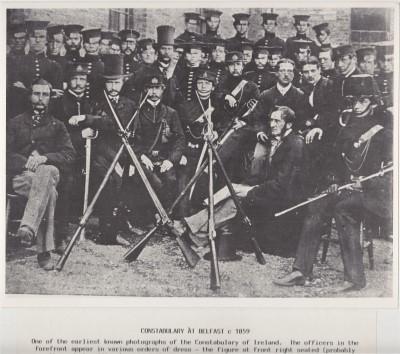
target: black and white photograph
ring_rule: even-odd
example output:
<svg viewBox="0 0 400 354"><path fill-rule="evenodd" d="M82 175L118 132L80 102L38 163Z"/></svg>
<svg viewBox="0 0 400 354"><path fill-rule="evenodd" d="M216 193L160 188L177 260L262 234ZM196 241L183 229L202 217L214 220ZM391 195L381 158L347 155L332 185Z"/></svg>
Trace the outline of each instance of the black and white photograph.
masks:
<svg viewBox="0 0 400 354"><path fill-rule="evenodd" d="M395 66L399 52L396 31L398 19L393 6L375 6L285 7L276 2L248 8L208 7L142 7L112 8L112 1L105 7L33 7L7 6L6 17L6 87L3 111L6 140L5 291L5 295L74 295L146 298L323 298L388 299L396 297L398 277L394 192L395 151L398 122L395 89L399 73Z"/></svg>

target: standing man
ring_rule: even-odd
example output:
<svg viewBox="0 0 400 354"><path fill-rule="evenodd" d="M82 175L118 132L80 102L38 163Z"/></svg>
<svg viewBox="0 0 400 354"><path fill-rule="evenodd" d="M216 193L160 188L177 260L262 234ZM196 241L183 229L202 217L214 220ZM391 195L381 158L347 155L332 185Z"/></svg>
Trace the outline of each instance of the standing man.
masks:
<svg viewBox="0 0 400 354"><path fill-rule="evenodd" d="M218 31L221 22L221 18L222 12L218 10L212 9L206 9L205 12L206 32L203 36L202 41L207 43L211 41L212 40L216 40L216 39L220 40L222 39Z"/></svg>
<svg viewBox="0 0 400 354"><path fill-rule="evenodd" d="M128 75L134 73L138 68L139 62L137 50L137 42L140 36L139 32L132 29L123 29L118 34L121 40L121 50L124 55L124 73Z"/></svg>
<svg viewBox="0 0 400 354"><path fill-rule="evenodd" d="M293 42L295 62L296 67L295 70L295 74L293 82L295 86L300 87L303 85L302 71L302 67L305 62L307 62L308 59L311 55L311 46L313 43L312 41L304 40L294 40Z"/></svg>
<svg viewBox="0 0 400 354"><path fill-rule="evenodd" d="M277 19L279 15L275 13L262 13L261 15L263 18L263 23L262 23L265 33L264 37L258 40L255 44L256 47L260 46L275 47L279 47L283 48L284 53L286 45L284 40L276 36L277 23Z"/></svg>
<svg viewBox="0 0 400 354"><path fill-rule="evenodd" d="M392 43L386 44L381 44L376 47L377 55L377 60L379 72L376 78L378 84L380 89L385 106L389 108L393 106L393 90L394 68L394 47Z"/></svg>
<svg viewBox="0 0 400 354"><path fill-rule="evenodd" d="M80 61L83 55L81 55L82 45L82 40L81 31L83 28L83 26L76 24L69 24L64 26L64 31L66 38L65 43L66 55L65 55L68 61Z"/></svg>
<svg viewBox="0 0 400 354"><path fill-rule="evenodd" d="M17 235L25 245L31 246L36 238L37 258L39 266L45 270L53 270L50 252L60 245L55 242L54 225L54 215L57 198L57 186L69 169L75 158L75 152L68 133L63 123L51 116L48 112L48 107L50 100L52 84L40 78L33 81L30 90L31 109L9 121L7 125L7 175L11 180L11 186L15 193L27 198L27 202Z"/></svg>
<svg viewBox="0 0 400 354"><path fill-rule="evenodd" d="M226 52L226 44L224 40L218 40L211 41L207 43L211 51L211 59L209 65L209 69L216 74L216 82L218 83L223 80L227 73L225 62Z"/></svg>
<svg viewBox="0 0 400 354"><path fill-rule="evenodd" d="M340 132L335 145L335 153L326 169L321 170L326 172L326 185L331 185L327 190L331 195L309 205L307 215L301 233L295 261L292 272L282 278L275 280L275 284L282 286L304 285L306 279L312 276L313 265L319 249L321 234L321 228L324 222L329 222L334 216L338 233L344 270L345 292L360 290L366 286L366 281L364 271L362 246L360 242L360 224L364 217L365 211L384 217L390 216L391 210L391 182L389 176L379 177L363 183L358 180L360 176L367 176L380 170L381 164L391 160L392 136L380 124L379 111L375 111L372 104L379 94L374 89L372 77L367 75L354 75L345 80L343 90L345 96L351 99L353 109L349 122ZM353 182L353 186L346 190L337 193L338 185Z"/></svg>
<svg viewBox="0 0 400 354"><path fill-rule="evenodd" d="M267 47L269 54L267 66L269 72L273 73L276 75L278 68L277 64L283 57L283 48L281 47Z"/></svg>
<svg viewBox="0 0 400 354"><path fill-rule="evenodd" d="M245 13L237 13L232 15L234 19L233 25L235 29L236 33L235 36L230 38L226 40L227 46L228 51L235 51L239 50L242 43L247 41L247 35L249 27L249 19L250 15Z"/></svg>
<svg viewBox="0 0 400 354"><path fill-rule="evenodd" d="M335 67L335 64L333 60L333 51L331 47L329 46L324 46L324 45L319 48L318 58L320 62L321 66L321 72L323 76L329 79L334 79L337 74Z"/></svg>
<svg viewBox="0 0 400 354"><path fill-rule="evenodd" d="M286 46L287 50L286 53L286 57L291 58L289 59L295 60L295 47L294 40L301 40L312 41L312 39L307 36L309 27L309 21L310 15L294 15L294 26L296 29L296 35L292 37L287 38L286 42ZM311 51L312 55L316 55L316 50L315 45L311 46Z"/></svg>
<svg viewBox="0 0 400 354"><path fill-rule="evenodd" d="M25 23L17 23L13 24L8 24L7 28L9 51L7 55L11 57L16 57L25 55L25 48L27 37L27 31Z"/></svg>
<svg viewBox="0 0 400 354"><path fill-rule="evenodd" d="M188 13L184 13L185 21L185 31L176 38L177 41L187 42L195 40L200 41L201 37L198 33L198 29L200 22L201 18L200 14L192 12L186 12Z"/></svg>
<svg viewBox="0 0 400 354"><path fill-rule="evenodd" d="M110 47L112 39L116 36L116 33L111 31L101 31L101 38L99 48L99 55L109 54L110 52Z"/></svg>
<svg viewBox="0 0 400 354"><path fill-rule="evenodd" d="M318 49L319 49L323 46L327 46L332 47L331 41L330 40L330 36L331 32L328 23L322 23L312 27L315 33L316 37L316 41L314 42L317 48Z"/></svg>
<svg viewBox="0 0 400 354"><path fill-rule="evenodd" d="M358 67L361 73L371 75L373 76L375 74L376 66L376 53L373 47L365 47L361 48L356 51Z"/></svg>
<svg viewBox="0 0 400 354"><path fill-rule="evenodd" d="M64 34L63 25L53 25L55 26L48 27L47 30L48 41L47 46L47 54L48 58L57 62L61 66L63 77L63 89L64 87L64 82L66 82L66 76L65 78L66 69L68 61L67 57L65 55L61 55L64 48Z"/></svg>

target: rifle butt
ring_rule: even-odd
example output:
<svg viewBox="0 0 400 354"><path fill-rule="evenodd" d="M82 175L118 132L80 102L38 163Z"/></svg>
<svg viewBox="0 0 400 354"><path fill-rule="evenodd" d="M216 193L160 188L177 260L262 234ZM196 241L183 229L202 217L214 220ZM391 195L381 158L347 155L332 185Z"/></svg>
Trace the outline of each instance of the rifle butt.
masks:
<svg viewBox="0 0 400 354"><path fill-rule="evenodd" d="M59 259L57 263L55 268L57 271L61 271L63 268L71 252L73 247L77 240L83 228L83 225L79 225L73 236L67 246L64 252Z"/></svg>
<svg viewBox="0 0 400 354"><path fill-rule="evenodd" d="M140 254L143 250L152 236L158 228L158 225L152 228L143 238L124 254L123 258L127 261L130 262L137 260Z"/></svg>
<svg viewBox="0 0 400 354"><path fill-rule="evenodd" d="M252 244L257 261L259 264L264 265L266 264L266 261L264 257L260 247L257 240L256 240L254 236L250 237L251 244Z"/></svg>
<svg viewBox="0 0 400 354"><path fill-rule="evenodd" d="M211 261L210 280L210 287L212 290L216 290L220 289L221 286L220 281L220 277L218 263L217 253L215 244L214 240L210 240Z"/></svg>
<svg viewBox="0 0 400 354"><path fill-rule="evenodd" d="M191 268L194 268L197 264L200 259L200 257L192 248L189 244L188 241L185 240L181 237L177 237L176 239L179 246L183 254L186 261Z"/></svg>

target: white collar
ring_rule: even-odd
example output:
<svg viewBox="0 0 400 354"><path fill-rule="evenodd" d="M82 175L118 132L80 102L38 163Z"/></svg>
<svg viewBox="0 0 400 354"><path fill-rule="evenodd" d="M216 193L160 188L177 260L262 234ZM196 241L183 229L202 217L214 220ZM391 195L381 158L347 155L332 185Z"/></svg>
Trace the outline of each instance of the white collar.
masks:
<svg viewBox="0 0 400 354"><path fill-rule="evenodd" d="M278 81L277 85L277 89L281 94L283 96L289 91L292 86L292 83L291 83L285 87L286 86L282 86Z"/></svg>
<svg viewBox="0 0 400 354"><path fill-rule="evenodd" d="M345 78L347 78L353 74L356 69L356 66L354 66L353 70L351 70L346 76L345 74Z"/></svg>
<svg viewBox="0 0 400 354"><path fill-rule="evenodd" d="M75 93L70 89L68 89L68 92L73 96L77 98L81 98L83 97L85 93L83 92L82 94L78 95Z"/></svg>
<svg viewBox="0 0 400 354"><path fill-rule="evenodd" d="M154 108L160 103L160 99L154 102L149 99L147 99L147 102Z"/></svg>

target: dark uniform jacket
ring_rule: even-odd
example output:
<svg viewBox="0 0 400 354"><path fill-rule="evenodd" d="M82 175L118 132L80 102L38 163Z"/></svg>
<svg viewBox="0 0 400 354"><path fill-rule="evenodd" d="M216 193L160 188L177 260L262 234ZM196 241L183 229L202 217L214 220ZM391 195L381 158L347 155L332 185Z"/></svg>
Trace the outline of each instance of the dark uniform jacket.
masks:
<svg viewBox="0 0 400 354"><path fill-rule="evenodd" d="M217 84L225 79L226 75L228 75L228 72L226 68L226 64L222 62L220 63L216 63L218 62L211 61L208 65L209 69L216 74L216 78Z"/></svg>
<svg viewBox="0 0 400 354"><path fill-rule="evenodd" d="M55 166L59 169L61 173L68 171L75 158L75 152L65 125L60 121L49 115L44 116L39 124L34 127L32 119L32 113L29 111L15 117L7 123L7 175L12 176L16 175L22 172L29 156L35 150L40 154L46 156L47 160L46 164Z"/></svg>
<svg viewBox="0 0 400 354"><path fill-rule="evenodd" d="M211 42L216 39L222 39L221 35L217 33L219 32L217 31L213 32L213 31L206 30L206 33L203 35L202 40L204 43L208 43Z"/></svg>
<svg viewBox="0 0 400 354"><path fill-rule="evenodd" d="M394 76L393 72L389 73L385 73L383 72L374 77L379 87L385 107L392 107L393 105L393 82Z"/></svg>
<svg viewBox="0 0 400 354"><path fill-rule="evenodd" d="M69 61L66 56L62 56L59 55L55 56L49 56L48 58L56 62L60 65L62 73L62 81L65 82L66 82L68 78L67 79L66 73L67 65Z"/></svg>
<svg viewBox="0 0 400 354"><path fill-rule="evenodd" d="M72 51L68 50L67 51L65 55L65 59L66 57L67 61L76 62L81 62L82 60L82 56L80 54L80 49Z"/></svg>
<svg viewBox="0 0 400 354"><path fill-rule="evenodd" d="M286 48L286 44L284 40L278 37L277 37L275 33L271 33L265 32L265 35L255 43L255 47L260 46L277 47L281 47L282 49L283 57L285 57Z"/></svg>
<svg viewBox="0 0 400 354"><path fill-rule="evenodd" d="M326 71L321 70L321 72L322 76L323 76L329 79L334 80L337 75L337 73L335 69L333 67L332 69L324 70Z"/></svg>
<svg viewBox="0 0 400 354"><path fill-rule="evenodd" d="M181 158L185 148L185 139L184 135L178 114L175 110L161 103L154 107L146 102L140 111L134 122L134 147L138 154L144 154L149 157L152 161L162 161L167 159L177 166Z"/></svg>
<svg viewBox="0 0 400 354"><path fill-rule="evenodd" d="M237 34L233 37L226 39L226 47L228 51L231 51L240 50L241 45L245 42L249 42L250 43L251 41L245 37L242 37L239 33L235 33Z"/></svg>
<svg viewBox="0 0 400 354"><path fill-rule="evenodd" d="M254 82L257 86L260 92L260 93L267 89L268 89L275 85L277 81L276 75L271 73L265 68L260 70L258 69L251 71L245 73L244 76L247 80Z"/></svg>
<svg viewBox="0 0 400 354"><path fill-rule="evenodd" d="M186 29L184 32L175 38L176 41L181 42L188 42L193 41L193 39L199 40L200 42L201 38L201 35L197 33L187 31Z"/></svg>
<svg viewBox="0 0 400 354"><path fill-rule="evenodd" d="M132 74L136 72L139 68L139 64L140 64L137 58L136 53L129 55L124 55L124 74Z"/></svg>
<svg viewBox="0 0 400 354"><path fill-rule="evenodd" d="M196 88L195 84L196 80L195 79L198 72L203 68L202 66L196 67L191 67L187 66L179 67L177 66L175 70L174 74L176 81L176 88L180 93L181 98L177 99L178 103L185 101L189 101L197 99L195 92Z"/></svg>
<svg viewBox="0 0 400 354"><path fill-rule="evenodd" d="M86 93L87 97L93 100L97 100L102 93L103 83L102 75L104 71L104 64L101 60L101 57L98 55L86 55L81 61L88 64L88 77Z"/></svg>
<svg viewBox="0 0 400 354"><path fill-rule="evenodd" d="M267 131L267 122L270 114L276 106L286 106L292 109L296 115L295 128L302 127L305 119L306 104L304 92L292 85L286 94L282 95L278 90L276 84L275 86L261 93L258 103L250 118L258 131Z"/></svg>
<svg viewBox="0 0 400 354"><path fill-rule="evenodd" d="M267 168L266 176L264 181L248 192L245 201L246 205L257 208L262 207L268 207L268 209L277 210L282 209L304 199L307 192L306 186L307 176L307 155L303 138L292 132L282 138L280 143L272 157Z"/></svg>

